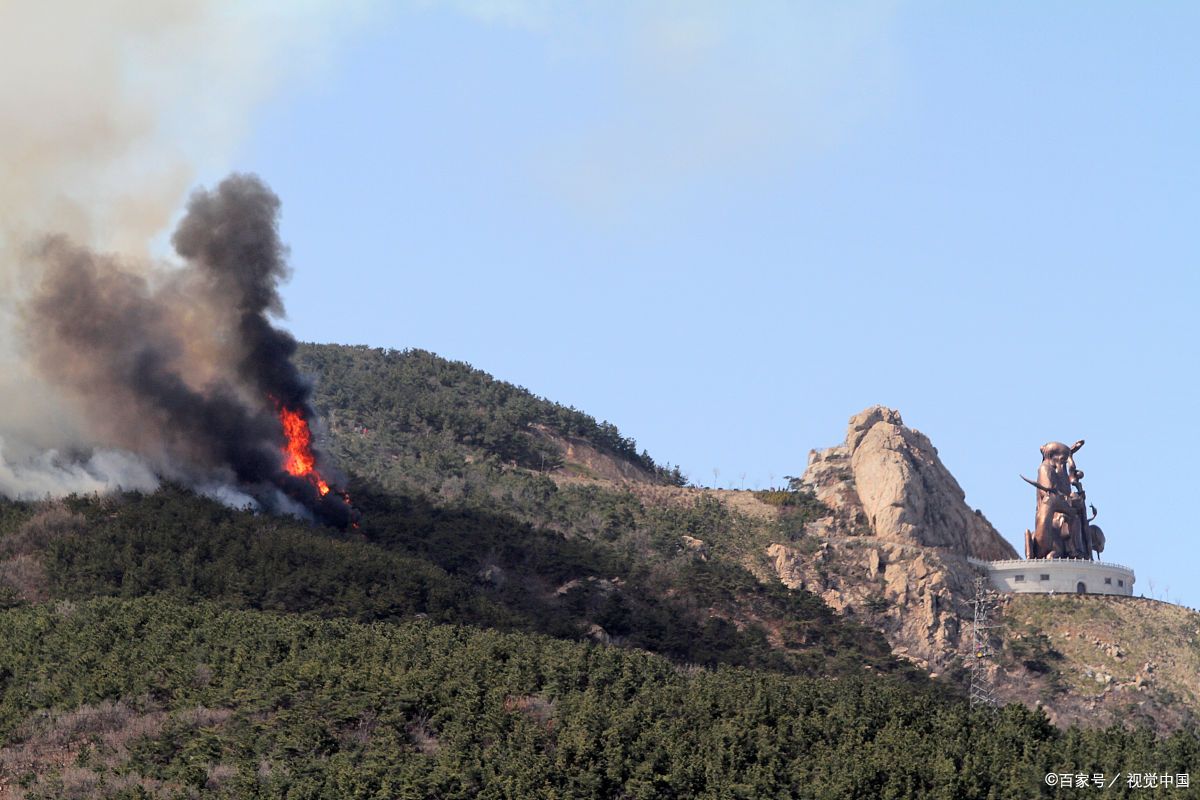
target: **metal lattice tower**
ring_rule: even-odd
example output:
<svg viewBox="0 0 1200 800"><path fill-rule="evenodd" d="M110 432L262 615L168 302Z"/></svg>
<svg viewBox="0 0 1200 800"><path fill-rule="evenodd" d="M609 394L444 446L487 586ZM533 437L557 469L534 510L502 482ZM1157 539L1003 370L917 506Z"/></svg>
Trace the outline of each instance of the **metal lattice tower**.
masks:
<svg viewBox="0 0 1200 800"><path fill-rule="evenodd" d="M982 575L977 575L975 581L975 595L972 602L974 612L971 631L970 678L969 700L972 707L981 706L995 708L997 704L994 689L991 670L993 651L990 644L990 631L998 626L990 622L990 614L996 607L996 595L988 586L988 579Z"/></svg>

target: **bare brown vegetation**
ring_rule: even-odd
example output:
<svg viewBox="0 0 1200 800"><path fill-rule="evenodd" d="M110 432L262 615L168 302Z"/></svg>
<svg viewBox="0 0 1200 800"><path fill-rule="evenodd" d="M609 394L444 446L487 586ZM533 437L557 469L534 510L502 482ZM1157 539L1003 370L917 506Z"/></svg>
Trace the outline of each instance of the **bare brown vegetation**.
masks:
<svg viewBox="0 0 1200 800"><path fill-rule="evenodd" d="M69 510L61 502L50 502L41 507L33 516L10 535L0 540L0 589L8 588L17 598L26 602L43 602L49 598L48 578L41 560L42 553L56 540L82 530L86 523L82 516Z"/></svg>
<svg viewBox="0 0 1200 800"><path fill-rule="evenodd" d="M22 800L27 793L60 797L71 800L105 796L136 787L147 797L176 797L180 787L126 771L131 751L139 741L160 736L169 725L192 729L218 727L232 716L230 709L195 707L168 714L147 697L132 701L105 701L63 712L41 711L30 717L0 751L0 800ZM236 774L236 769L224 764L208 764L206 788L215 790ZM26 786L19 785L16 779L23 776Z"/></svg>

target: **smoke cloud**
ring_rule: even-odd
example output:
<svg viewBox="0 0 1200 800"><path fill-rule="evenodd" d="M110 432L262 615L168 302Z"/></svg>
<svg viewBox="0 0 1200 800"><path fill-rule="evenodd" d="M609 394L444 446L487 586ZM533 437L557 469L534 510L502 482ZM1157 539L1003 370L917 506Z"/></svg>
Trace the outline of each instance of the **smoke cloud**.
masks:
<svg viewBox="0 0 1200 800"><path fill-rule="evenodd" d="M363 20L367 2L302 1L285 7L267 0L115 0L101 4L72 4L68 14L56 3L0 3L0 131L0 370L0 495L25 497L155 486L158 477L210 487L210 493L277 508L297 502L323 518L336 520L346 512L343 501L313 496L313 483L281 472L278 404L308 415L308 389L289 361L296 342L270 321L283 313L277 286L287 275L286 251L278 237L279 200L254 176L236 176L193 196L170 242L179 261L154 257L167 249L162 236L181 207L188 187L226 162L256 107L281 81L320 66L329 46Z"/></svg>
<svg viewBox="0 0 1200 800"><path fill-rule="evenodd" d="M232 175L213 191L197 190L172 238L181 266L154 270L93 253L61 236L47 239L36 256L41 279L19 311L25 349L39 374L64 391L91 430L106 445L137 453L163 474L179 472L193 482L228 480L245 487L264 505L274 506L275 488L329 522L348 523L350 507L334 493L323 497L314 481L287 473L281 456L286 439L278 411L284 407L310 418L309 388L290 360L297 344L289 334L273 326L268 315L283 313L276 282L287 276L286 251L278 235L279 199L254 175Z"/></svg>

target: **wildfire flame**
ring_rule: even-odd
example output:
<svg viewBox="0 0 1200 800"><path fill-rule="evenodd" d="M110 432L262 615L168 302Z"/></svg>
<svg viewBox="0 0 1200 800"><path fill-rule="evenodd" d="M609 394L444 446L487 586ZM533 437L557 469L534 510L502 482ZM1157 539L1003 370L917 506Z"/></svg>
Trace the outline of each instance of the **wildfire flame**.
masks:
<svg viewBox="0 0 1200 800"><path fill-rule="evenodd" d="M286 438L286 444L283 449L284 467L289 474L306 479L314 485L322 497L331 491L329 485L315 468L315 458L312 448L312 435L307 421L300 412L280 406L279 414Z"/></svg>

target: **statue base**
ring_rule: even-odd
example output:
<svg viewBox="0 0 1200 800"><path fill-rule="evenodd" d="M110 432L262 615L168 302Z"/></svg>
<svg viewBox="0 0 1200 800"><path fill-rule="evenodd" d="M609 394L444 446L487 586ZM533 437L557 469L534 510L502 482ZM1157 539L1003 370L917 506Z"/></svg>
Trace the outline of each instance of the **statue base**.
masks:
<svg viewBox="0 0 1200 800"><path fill-rule="evenodd" d="M986 572L993 590L1009 593L1062 593L1132 596L1135 577L1133 570L1123 565L1082 559L1016 559L997 561L985 561L969 558L969 563Z"/></svg>

